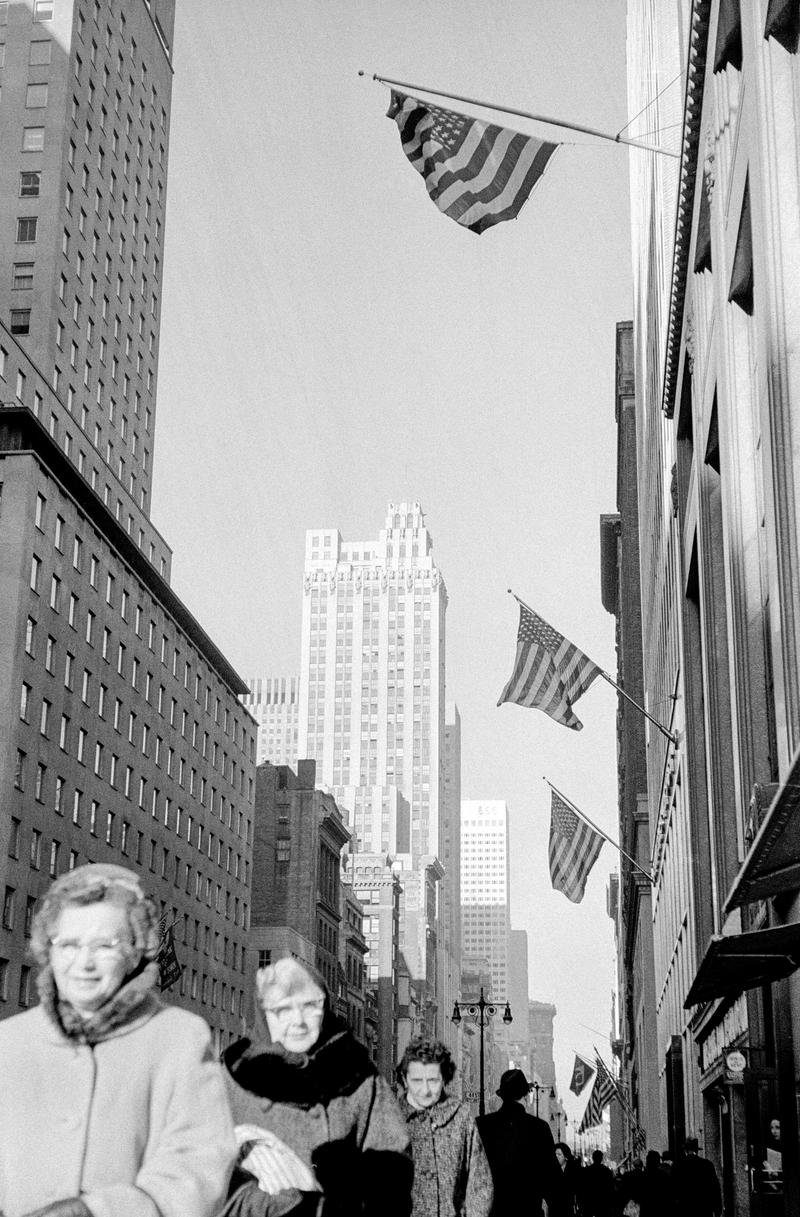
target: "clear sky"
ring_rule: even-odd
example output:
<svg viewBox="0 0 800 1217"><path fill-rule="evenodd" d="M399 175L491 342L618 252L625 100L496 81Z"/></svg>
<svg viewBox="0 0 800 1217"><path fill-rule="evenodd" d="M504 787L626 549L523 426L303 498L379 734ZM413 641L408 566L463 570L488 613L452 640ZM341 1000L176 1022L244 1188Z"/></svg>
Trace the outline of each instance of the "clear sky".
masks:
<svg viewBox="0 0 800 1217"><path fill-rule="evenodd" d="M567 1092L574 1051L607 1050L614 976L613 929L605 910L607 878L618 856L606 845L579 906L551 889L547 865L549 803L544 774L616 837L615 693L599 680L576 706L585 730L574 733L533 710L495 704L513 664L518 610L505 588L512 588L609 671L614 669L614 622L600 604L599 515L615 509L614 343L616 322L631 317L627 155L622 148L520 119L507 124L537 135L566 139L519 218L476 237L439 214L401 149L396 125L385 117L389 91L369 79L372 72L616 131L626 122L624 0L225 0L180 0L177 12L153 517L175 551L174 588L243 675L296 673L299 663L304 532L309 527L337 527L348 540L377 537L389 501L408 497L422 502L447 590L447 693L463 715L463 797L507 799L511 815L512 924L529 932L530 995L556 1004L556 1078L573 1116L584 1106Z"/></svg>

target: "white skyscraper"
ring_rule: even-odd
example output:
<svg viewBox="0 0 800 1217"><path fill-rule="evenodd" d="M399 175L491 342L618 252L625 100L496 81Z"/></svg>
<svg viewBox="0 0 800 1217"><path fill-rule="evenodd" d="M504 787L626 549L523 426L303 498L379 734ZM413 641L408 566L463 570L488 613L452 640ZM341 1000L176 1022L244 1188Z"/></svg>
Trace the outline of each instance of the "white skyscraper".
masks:
<svg viewBox="0 0 800 1217"><path fill-rule="evenodd" d="M260 677L248 679L248 692L242 699L243 704L258 722L258 737L257 764L268 761L275 765L286 765L295 766L298 758L298 711L299 701L297 676L287 677Z"/></svg>
<svg viewBox="0 0 800 1217"><path fill-rule="evenodd" d="M508 810L506 802L499 799L461 802L461 875L462 957L479 957L489 960L493 998L508 999L508 959L510 923L509 848Z"/></svg>
<svg viewBox="0 0 800 1217"><path fill-rule="evenodd" d="M402 883L400 956L410 981L408 1000L401 1001L395 1027L379 1027L379 1036L393 1038L401 1050L409 1034L444 1026L443 988L436 967L438 924L436 887L449 860L444 808L445 671L444 662L446 590L432 556L432 541L419 503L389 503L384 529L371 541L344 541L336 529L313 529L306 533L298 743L298 756L316 759L318 778L347 813L355 854L387 858ZM390 953L388 949L368 955L369 975Z"/></svg>
<svg viewBox="0 0 800 1217"><path fill-rule="evenodd" d="M347 809L359 851L441 857L444 852L443 796L444 780L444 654L446 590L432 556L432 544L419 503L389 504L385 526L374 541L344 541L336 529L310 529L306 535L298 744L298 756L315 758L320 782L333 791L340 806Z"/></svg>

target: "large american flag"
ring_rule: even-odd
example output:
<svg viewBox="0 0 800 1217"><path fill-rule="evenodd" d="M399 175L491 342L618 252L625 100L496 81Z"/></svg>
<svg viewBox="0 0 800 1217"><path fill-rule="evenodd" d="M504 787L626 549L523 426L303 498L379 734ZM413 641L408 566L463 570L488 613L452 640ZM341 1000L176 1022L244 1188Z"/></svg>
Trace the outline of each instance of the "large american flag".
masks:
<svg viewBox="0 0 800 1217"><path fill-rule="evenodd" d="M588 688L601 671L587 656L534 612L521 604L515 664L513 672L498 701L498 705L507 702L540 709L557 721L575 730L581 730L583 725L572 711L572 705Z"/></svg>
<svg viewBox="0 0 800 1217"><path fill-rule="evenodd" d="M604 838L572 809L555 791L551 789L551 819L549 849L549 865L553 889L562 891L571 902L579 903L584 896L586 881L604 843Z"/></svg>
<svg viewBox="0 0 800 1217"><path fill-rule="evenodd" d="M601 1124L603 1111L612 1099L618 1096L618 1086L599 1057L596 1060L597 1071L587 1105L578 1132L582 1133L591 1127Z"/></svg>
<svg viewBox="0 0 800 1217"><path fill-rule="evenodd" d="M499 222L515 218L544 171L557 145L499 127L392 90L391 101L387 115L396 122L400 132L403 150L413 166L422 176L431 199L441 211L461 225L477 233Z"/></svg>

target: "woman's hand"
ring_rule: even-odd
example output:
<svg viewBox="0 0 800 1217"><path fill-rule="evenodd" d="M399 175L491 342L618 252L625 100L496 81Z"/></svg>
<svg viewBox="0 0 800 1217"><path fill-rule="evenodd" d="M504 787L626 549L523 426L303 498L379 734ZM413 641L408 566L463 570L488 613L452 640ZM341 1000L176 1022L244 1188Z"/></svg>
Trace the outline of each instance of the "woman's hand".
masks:
<svg viewBox="0 0 800 1217"><path fill-rule="evenodd" d="M257 1125L247 1124L236 1126L235 1132L238 1145L248 1149L239 1166L255 1177L261 1190L271 1194L292 1189L305 1192L320 1191L319 1185L313 1173L303 1160L284 1142L273 1133Z"/></svg>

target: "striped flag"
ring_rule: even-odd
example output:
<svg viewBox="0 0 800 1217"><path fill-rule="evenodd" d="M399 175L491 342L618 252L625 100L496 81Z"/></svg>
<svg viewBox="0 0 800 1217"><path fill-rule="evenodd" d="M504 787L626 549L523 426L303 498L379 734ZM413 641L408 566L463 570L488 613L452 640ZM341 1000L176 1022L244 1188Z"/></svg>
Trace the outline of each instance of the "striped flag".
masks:
<svg viewBox="0 0 800 1217"><path fill-rule="evenodd" d="M487 123L392 90L390 107L386 115L396 122L400 132L403 150L413 166L422 176L431 199L441 211L461 225L477 233L497 223L515 218L543 173L551 156L558 145Z"/></svg>
<svg viewBox="0 0 800 1217"><path fill-rule="evenodd" d="M521 604L514 671L498 701L498 706L507 702L540 709L557 721L575 730L581 730L583 725L572 711L572 705L602 672L588 657L534 612Z"/></svg>
<svg viewBox="0 0 800 1217"><path fill-rule="evenodd" d="M615 1082L598 1055L596 1059L596 1067L597 1071L587 1105L579 1127L579 1133L583 1133L589 1128L602 1123L602 1114L605 1108L613 1098L617 1096L617 1087Z"/></svg>
<svg viewBox="0 0 800 1217"><path fill-rule="evenodd" d="M583 899L587 878L600 852L605 839L574 811L555 791L551 789L551 819L549 849L549 865L553 889L562 891L571 902L578 903Z"/></svg>

